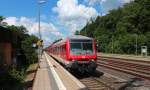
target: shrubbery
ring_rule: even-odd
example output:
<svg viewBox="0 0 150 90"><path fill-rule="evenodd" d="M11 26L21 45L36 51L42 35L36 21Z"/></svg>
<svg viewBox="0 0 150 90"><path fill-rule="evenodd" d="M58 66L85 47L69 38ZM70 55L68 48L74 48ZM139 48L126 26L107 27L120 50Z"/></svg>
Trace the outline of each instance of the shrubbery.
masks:
<svg viewBox="0 0 150 90"><path fill-rule="evenodd" d="M23 87L24 78L25 76L24 71L20 71L18 70L14 67L8 67L10 68L6 67L4 68L3 66L3 70L1 67L1 72L3 73L0 73L0 89L3 90L23 90L24 86Z"/></svg>
<svg viewBox="0 0 150 90"><path fill-rule="evenodd" d="M15 59L17 60L12 62L14 62L12 66L4 66L3 63L0 65L0 90L23 90L24 86L25 85L23 85L26 74L26 70L30 64L36 63L38 58L37 51L36 53L36 48L33 47L33 44L37 42L38 38L37 37L33 35L29 35L26 28L23 26L13 26L15 25L10 26L6 24L4 27L11 31L12 37L12 41L11 43L13 51L12 54L13 59ZM4 19L1 15L0 18L0 24L5 18ZM0 59L2 58L0 55Z"/></svg>

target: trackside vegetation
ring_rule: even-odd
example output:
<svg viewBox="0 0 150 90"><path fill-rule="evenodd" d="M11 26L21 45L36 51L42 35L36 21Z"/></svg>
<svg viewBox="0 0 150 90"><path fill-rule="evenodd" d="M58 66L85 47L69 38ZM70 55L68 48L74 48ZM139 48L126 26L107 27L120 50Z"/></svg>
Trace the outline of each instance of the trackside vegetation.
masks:
<svg viewBox="0 0 150 90"><path fill-rule="evenodd" d="M79 32L80 31L76 31L75 34L79 34L94 38L97 40L98 48L99 52L110 53L129 54L135 54L136 52L136 46L138 54L140 54L141 46L147 46L149 54L150 54L150 0L135 0L131 2L124 5L124 6L117 8L119 9L114 9L110 11L109 12L109 13L104 16L98 16L95 20L91 20L90 24L89 21L84 28Z"/></svg>
<svg viewBox="0 0 150 90"><path fill-rule="evenodd" d="M38 48L33 47L33 43L35 43L39 40L38 39L37 37L33 35L29 35L27 29L23 26L17 26L11 25L11 26L6 23L3 24L2 22L5 18L2 16L0 16L0 26L6 28L6 29L11 31L12 37L11 46L12 44L12 58L13 64L9 66L8 66L1 64L0 65L0 89L3 90L25 90L24 85L25 82L24 81L27 74L27 69L31 64L36 63L38 59L36 49Z"/></svg>

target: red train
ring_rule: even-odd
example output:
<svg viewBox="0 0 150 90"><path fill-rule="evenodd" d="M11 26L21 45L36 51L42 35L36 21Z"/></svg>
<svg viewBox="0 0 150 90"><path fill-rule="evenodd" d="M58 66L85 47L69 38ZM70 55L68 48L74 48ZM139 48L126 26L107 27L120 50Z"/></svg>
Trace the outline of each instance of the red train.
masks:
<svg viewBox="0 0 150 90"><path fill-rule="evenodd" d="M74 70L78 70L82 72L85 71L91 72L95 71L97 66L96 62L97 58L96 47L96 43L94 39L87 37L79 35L75 35L68 37L64 39L59 40L56 42L55 42L47 48L48 53L59 60L59 62L60 62L68 69Z"/></svg>

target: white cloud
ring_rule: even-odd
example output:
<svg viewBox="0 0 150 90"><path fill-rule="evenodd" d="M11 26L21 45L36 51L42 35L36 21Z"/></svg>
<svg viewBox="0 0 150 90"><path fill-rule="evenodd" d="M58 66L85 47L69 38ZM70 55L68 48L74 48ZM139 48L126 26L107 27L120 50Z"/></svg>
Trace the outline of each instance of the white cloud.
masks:
<svg viewBox="0 0 150 90"><path fill-rule="evenodd" d="M4 22L6 22L10 25L17 25L17 23L18 19L15 17L9 17L5 19Z"/></svg>
<svg viewBox="0 0 150 90"><path fill-rule="evenodd" d="M123 3L128 3L132 1L135 1L133 0L118 0Z"/></svg>
<svg viewBox="0 0 150 90"><path fill-rule="evenodd" d="M124 3L128 3L132 1L134 1L134 0L85 0L86 3L87 1L89 5L94 5L96 3L101 3L101 4L105 2L109 2L110 3L115 1L116 2L117 1L119 4L119 2Z"/></svg>
<svg viewBox="0 0 150 90"><path fill-rule="evenodd" d="M86 3L87 1L89 5L94 5L96 3L103 3L109 0L86 0Z"/></svg>
<svg viewBox="0 0 150 90"><path fill-rule="evenodd" d="M63 24L71 33L75 31L76 30L80 30L86 23L86 21L97 16L98 14L96 10L94 8L90 7L86 7L85 5L79 4L78 5L78 0L60 0L57 2L57 6L53 8L53 11L57 13L58 13L58 19L62 26Z"/></svg>
<svg viewBox="0 0 150 90"><path fill-rule="evenodd" d="M28 31L29 34L33 34L37 36L38 36L38 21L37 23L34 19L25 17L15 18L17 17L8 17L3 21L8 23L8 25L14 25L18 26L22 25L26 27ZM51 23L41 22L41 29L42 37L46 43L48 43L52 41L51 36L60 37L64 36L62 35L64 34L61 34L55 26Z"/></svg>
<svg viewBox="0 0 150 90"><path fill-rule="evenodd" d="M99 14L105 15L108 13L109 13L110 10L115 9L122 6L126 3L128 3L132 1L135 1L133 0L85 0L84 2L90 6L97 8L97 12L98 10Z"/></svg>

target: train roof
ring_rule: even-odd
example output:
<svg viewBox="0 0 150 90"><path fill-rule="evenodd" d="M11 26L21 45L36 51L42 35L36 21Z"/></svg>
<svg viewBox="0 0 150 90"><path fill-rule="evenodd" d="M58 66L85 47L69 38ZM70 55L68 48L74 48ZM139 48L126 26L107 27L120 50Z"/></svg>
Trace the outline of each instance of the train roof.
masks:
<svg viewBox="0 0 150 90"><path fill-rule="evenodd" d="M71 35L73 36L69 36L68 39L84 39L89 40L93 40L93 38L88 37L80 35Z"/></svg>
<svg viewBox="0 0 150 90"><path fill-rule="evenodd" d="M82 40L80 39L85 40L93 40L93 38L88 37L80 35L70 35L72 36L68 36L67 38L56 40L55 43L54 41L52 45L56 45L62 43L64 43L67 39L72 40Z"/></svg>

